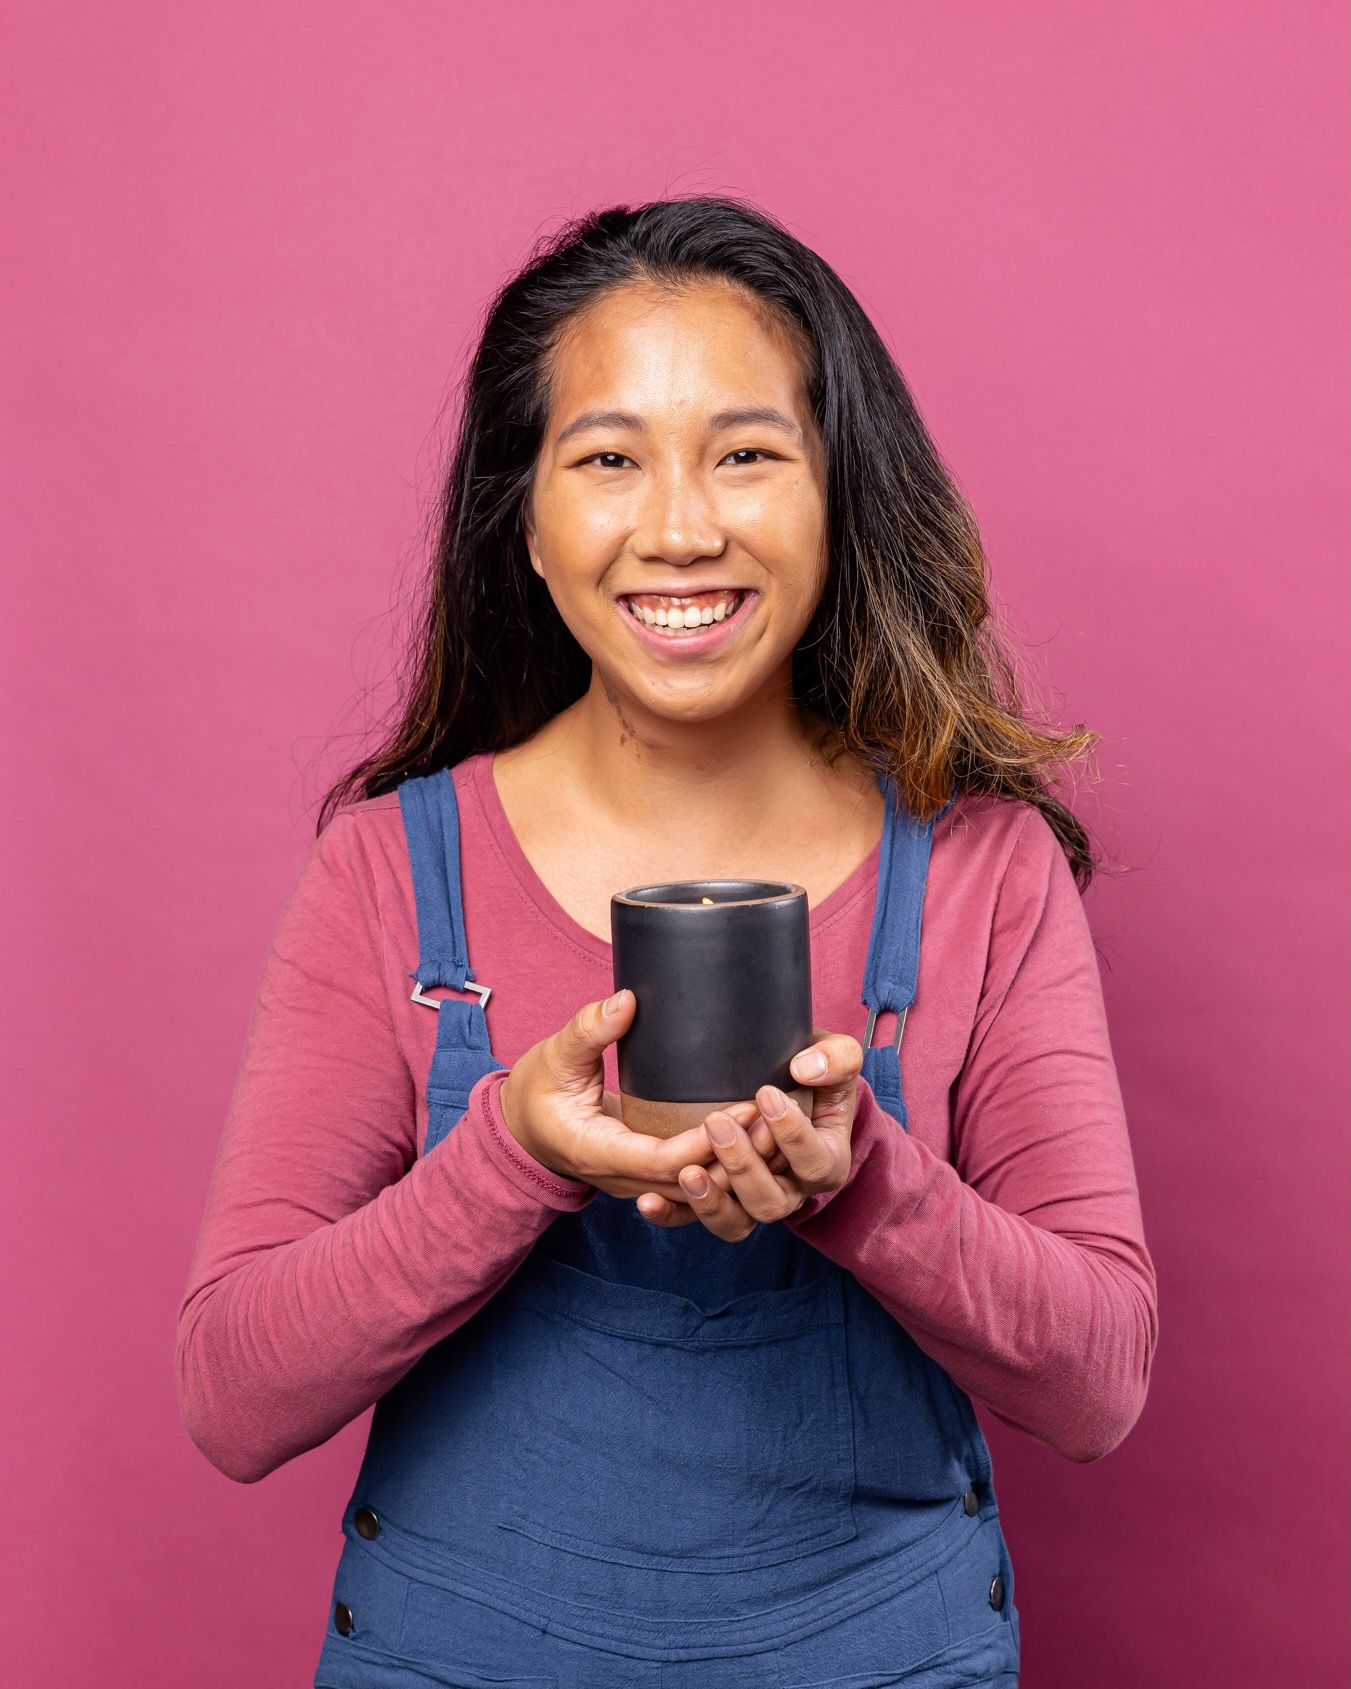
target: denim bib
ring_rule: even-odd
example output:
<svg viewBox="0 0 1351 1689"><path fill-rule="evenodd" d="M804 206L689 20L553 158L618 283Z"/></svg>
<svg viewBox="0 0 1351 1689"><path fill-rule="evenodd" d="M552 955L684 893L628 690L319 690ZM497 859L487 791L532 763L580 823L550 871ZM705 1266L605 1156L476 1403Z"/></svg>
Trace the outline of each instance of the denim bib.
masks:
<svg viewBox="0 0 1351 1689"><path fill-rule="evenodd" d="M478 1676L457 1663L473 1615L503 1615L625 1666L616 1684L673 1684L678 1663L719 1658L745 1663L912 1590L916 1636L933 1639L934 1672L904 1677L916 1689L991 1681L1017 1667L1017 1615L986 1443L966 1394L858 1281L782 1223L760 1224L739 1244L722 1241L700 1224L653 1227L630 1200L598 1191L583 1209L559 1214L506 1283L461 1327L431 1347L376 1405L363 1462L342 1522L345 1540L315 1686L570 1683L558 1674ZM465 1114L472 1085L496 1068L483 1007L490 989L534 990L532 979L480 984L468 962L460 879L459 819L452 773L446 768L398 787L413 876L420 953L411 995L437 1015L437 1040L427 1080L429 1154ZM934 821L921 825L905 811L890 780L879 777L886 805L875 905L860 994L868 1012L862 1073L897 1130L907 1130L898 1048L917 983L922 910ZM950 1597L934 1593L937 1570L964 1552L977 1528L990 1536L974 1640L955 1636ZM893 1041L870 1044L877 1015L896 1012ZM858 1689L887 1680L851 1674L845 1659L834 1681ZM592 1666L576 1682L592 1689L604 1675ZM434 1000L433 986L463 994Z"/></svg>

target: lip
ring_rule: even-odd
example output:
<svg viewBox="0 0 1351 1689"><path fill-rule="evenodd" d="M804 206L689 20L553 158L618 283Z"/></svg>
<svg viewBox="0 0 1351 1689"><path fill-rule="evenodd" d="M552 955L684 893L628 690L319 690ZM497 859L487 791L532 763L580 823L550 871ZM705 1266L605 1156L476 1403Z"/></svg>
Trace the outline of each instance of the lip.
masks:
<svg viewBox="0 0 1351 1689"><path fill-rule="evenodd" d="M735 638L742 625L748 618L760 596L756 590L739 588L743 595L740 605L732 616L711 624L698 633L690 631L682 635L670 635L651 630L626 607L623 597L616 600L616 610L647 648L674 659L686 656L700 656Z"/></svg>
<svg viewBox="0 0 1351 1689"><path fill-rule="evenodd" d="M712 580L696 582L688 579L669 585L645 582L637 588L617 595L622 598L651 595L686 598L712 592L739 592L748 591L742 583Z"/></svg>

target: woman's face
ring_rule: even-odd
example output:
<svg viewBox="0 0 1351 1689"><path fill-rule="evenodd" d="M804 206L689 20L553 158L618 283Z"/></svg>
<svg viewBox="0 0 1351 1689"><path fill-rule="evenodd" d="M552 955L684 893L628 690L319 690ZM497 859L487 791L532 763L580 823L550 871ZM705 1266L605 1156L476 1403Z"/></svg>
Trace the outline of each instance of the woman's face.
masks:
<svg viewBox="0 0 1351 1689"><path fill-rule="evenodd" d="M706 720L734 709L768 685L789 685L791 653L810 620L825 581L825 486L822 447L802 391L800 363L790 342L733 288L714 282L673 294L642 283L613 291L573 322L555 356L548 418L525 523L532 566L545 581L561 616L608 686L668 719ZM655 626L635 619L645 609Z"/></svg>

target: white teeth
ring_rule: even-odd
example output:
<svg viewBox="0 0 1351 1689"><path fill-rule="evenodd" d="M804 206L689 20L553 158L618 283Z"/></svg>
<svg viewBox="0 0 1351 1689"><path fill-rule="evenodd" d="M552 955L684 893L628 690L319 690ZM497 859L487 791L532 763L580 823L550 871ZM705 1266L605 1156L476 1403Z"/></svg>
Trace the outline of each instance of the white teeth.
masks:
<svg viewBox="0 0 1351 1689"><path fill-rule="evenodd" d="M724 620L736 612L745 596L741 591L719 600L715 605L701 608L696 605L659 607L654 610L639 606L630 599L624 599L626 609L649 628L682 630L711 625Z"/></svg>

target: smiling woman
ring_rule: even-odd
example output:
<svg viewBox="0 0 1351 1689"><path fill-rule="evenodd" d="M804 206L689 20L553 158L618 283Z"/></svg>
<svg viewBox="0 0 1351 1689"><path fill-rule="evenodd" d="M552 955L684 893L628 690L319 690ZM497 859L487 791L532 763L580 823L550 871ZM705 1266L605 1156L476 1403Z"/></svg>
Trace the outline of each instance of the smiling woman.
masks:
<svg viewBox="0 0 1351 1689"><path fill-rule="evenodd" d="M641 279L613 289L574 315L549 359L550 412L522 519L531 566L546 583L559 614L584 649L614 651L597 661L634 695L634 707L668 714L676 697L684 697L681 719L710 722L758 697L769 698L781 725L790 719L792 654L824 586L826 499L823 448L803 380L807 364L801 339L741 287L715 276L677 288ZM624 610L635 644L618 630L614 609Z"/></svg>
<svg viewBox="0 0 1351 1689"><path fill-rule="evenodd" d="M177 1363L184 1418L197 1444L231 1477L252 1481L377 1406L344 1533L315 1685L523 1683L597 1689L1016 1684L1020 1623L990 1457L971 1399L1070 1461L1099 1459L1126 1436L1142 1407L1157 1335L1156 1294L1082 890L1095 866L1086 833L1044 777L1095 739L1029 725L991 629L979 534L874 326L830 266L765 214L732 199L696 198L609 209L568 225L492 301L470 372L407 693L389 739L332 790L268 960L180 1318ZM808 891L813 1041L790 1065L811 1111L770 1083L667 1140L629 1129L616 1097L616 1044L640 1010L632 992L611 993L610 898L623 887L685 879L783 881Z"/></svg>

